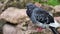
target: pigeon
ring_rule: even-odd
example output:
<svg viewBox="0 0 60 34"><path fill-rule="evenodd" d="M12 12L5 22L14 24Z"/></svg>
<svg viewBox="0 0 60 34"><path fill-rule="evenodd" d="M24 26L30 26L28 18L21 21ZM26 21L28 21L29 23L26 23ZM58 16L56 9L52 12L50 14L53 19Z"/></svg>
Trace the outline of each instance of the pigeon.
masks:
<svg viewBox="0 0 60 34"><path fill-rule="evenodd" d="M32 21L32 23L39 27L46 29L44 28L50 28L54 34L59 34L57 30L58 27L60 27L60 25L55 19L54 21L54 16L53 18L52 14L45 10L39 7L38 7L35 5L31 3L29 3L25 6L27 7L27 11L26 12L29 17Z"/></svg>
<svg viewBox="0 0 60 34"><path fill-rule="evenodd" d="M36 6L31 3L29 3L25 6L27 6L27 11L26 12L29 17L31 17L32 10L36 7ZM31 9L30 10L30 8L31 8Z"/></svg>

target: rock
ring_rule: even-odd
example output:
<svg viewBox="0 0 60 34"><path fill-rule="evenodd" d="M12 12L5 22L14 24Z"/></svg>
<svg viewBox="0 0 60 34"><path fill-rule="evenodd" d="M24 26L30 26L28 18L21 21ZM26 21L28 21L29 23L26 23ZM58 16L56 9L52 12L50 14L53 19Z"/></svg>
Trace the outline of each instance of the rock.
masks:
<svg viewBox="0 0 60 34"><path fill-rule="evenodd" d="M46 10L48 11L52 11L53 10L53 6L47 5L48 4L43 4L41 7Z"/></svg>
<svg viewBox="0 0 60 34"><path fill-rule="evenodd" d="M54 17L54 19L58 21L60 24L60 17Z"/></svg>
<svg viewBox="0 0 60 34"><path fill-rule="evenodd" d="M4 4L3 3L2 4L0 0L0 15L2 12L2 8Z"/></svg>
<svg viewBox="0 0 60 34"><path fill-rule="evenodd" d="M26 22L20 23L16 26L15 27L11 25L7 24L6 23L3 27L3 34L9 34L7 33L12 34L25 34L36 33L37 31L34 26L34 23L33 25L31 21L26 21L28 22L28 26L22 26L26 24ZM47 34L50 33L48 34L52 34L51 30L47 29L43 29L42 33ZM60 17L54 17L54 19L58 20L55 18L59 18ZM59 31L59 30L58 29L58 31ZM49 33L47 33L47 32L48 32Z"/></svg>
<svg viewBox="0 0 60 34"><path fill-rule="evenodd" d="M17 34L29 34L33 32L37 32L32 25L32 24L33 23L29 22L28 26L23 26L25 23L26 22L19 24L16 26L17 32Z"/></svg>
<svg viewBox="0 0 60 34"><path fill-rule="evenodd" d="M3 5L0 1L0 10Z"/></svg>
<svg viewBox="0 0 60 34"><path fill-rule="evenodd" d="M15 27L8 24L5 24L3 27L3 34L16 34L17 32Z"/></svg>
<svg viewBox="0 0 60 34"><path fill-rule="evenodd" d="M42 4L37 2L34 4L38 7L40 7L48 11L52 11L53 10L53 6L48 5L46 4Z"/></svg>
<svg viewBox="0 0 60 34"><path fill-rule="evenodd" d="M14 24L19 23L22 21L24 20L22 19L28 18L27 14L26 13L26 9L20 9L12 7L7 8L2 14L1 13L0 19L5 19L3 20L9 21L9 22Z"/></svg>
<svg viewBox="0 0 60 34"><path fill-rule="evenodd" d="M43 5L39 3L37 1L34 5L38 6L36 7L41 7Z"/></svg>
<svg viewBox="0 0 60 34"><path fill-rule="evenodd" d="M58 12L60 12L60 5L57 5L52 8L55 9L55 13Z"/></svg>

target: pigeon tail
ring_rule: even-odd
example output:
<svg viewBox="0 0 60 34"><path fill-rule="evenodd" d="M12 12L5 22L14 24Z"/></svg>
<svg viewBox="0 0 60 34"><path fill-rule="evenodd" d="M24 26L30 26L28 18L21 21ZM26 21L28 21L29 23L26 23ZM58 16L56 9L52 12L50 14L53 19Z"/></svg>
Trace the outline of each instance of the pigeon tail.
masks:
<svg viewBox="0 0 60 34"><path fill-rule="evenodd" d="M55 27L53 27L49 26L50 29L52 30L53 34L59 34L59 33Z"/></svg>
<svg viewBox="0 0 60 34"><path fill-rule="evenodd" d="M54 28L60 27L60 24L55 20L54 19L55 23L50 23L49 26L56 27Z"/></svg>

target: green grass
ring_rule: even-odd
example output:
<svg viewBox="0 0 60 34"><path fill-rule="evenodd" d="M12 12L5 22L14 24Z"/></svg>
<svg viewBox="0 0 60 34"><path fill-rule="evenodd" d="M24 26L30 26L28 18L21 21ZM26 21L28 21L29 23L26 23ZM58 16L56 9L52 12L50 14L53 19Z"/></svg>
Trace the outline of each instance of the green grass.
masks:
<svg viewBox="0 0 60 34"><path fill-rule="evenodd" d="M47 0L47 2L44 2L40 0L34 0L35 2L39 2L43 4L46 4L54 6L56 5L60 5L60 0Z"/></svg>
<svg viewBox="0 0 60 34"><path fill-rule="evenodd" d="M48 0L47 4L55 6L55 5L59 5L60 3L58 0Z"/></svg>

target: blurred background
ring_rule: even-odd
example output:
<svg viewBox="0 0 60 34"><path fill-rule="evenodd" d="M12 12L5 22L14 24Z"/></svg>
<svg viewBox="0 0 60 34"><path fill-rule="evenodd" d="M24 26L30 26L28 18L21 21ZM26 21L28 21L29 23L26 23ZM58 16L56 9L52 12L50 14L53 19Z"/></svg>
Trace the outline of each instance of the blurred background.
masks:
<svg viewBox="0 0 60 34"><path fill-rule="evenodd" d="M39 7L40 7L52 13L54 17L54 19L58 21L60 24L60 0L0 0L0 34L53 34L50 29L43 29L43 31L42 32L38 32L34 29L37 27L34 27L33 23L32 25L32 22L26 14L26 4L28 3L32 3ZM60 28L58 28L59 33L60 32ZM7 25L7 23L8 23L8 24Z"/></svg>

